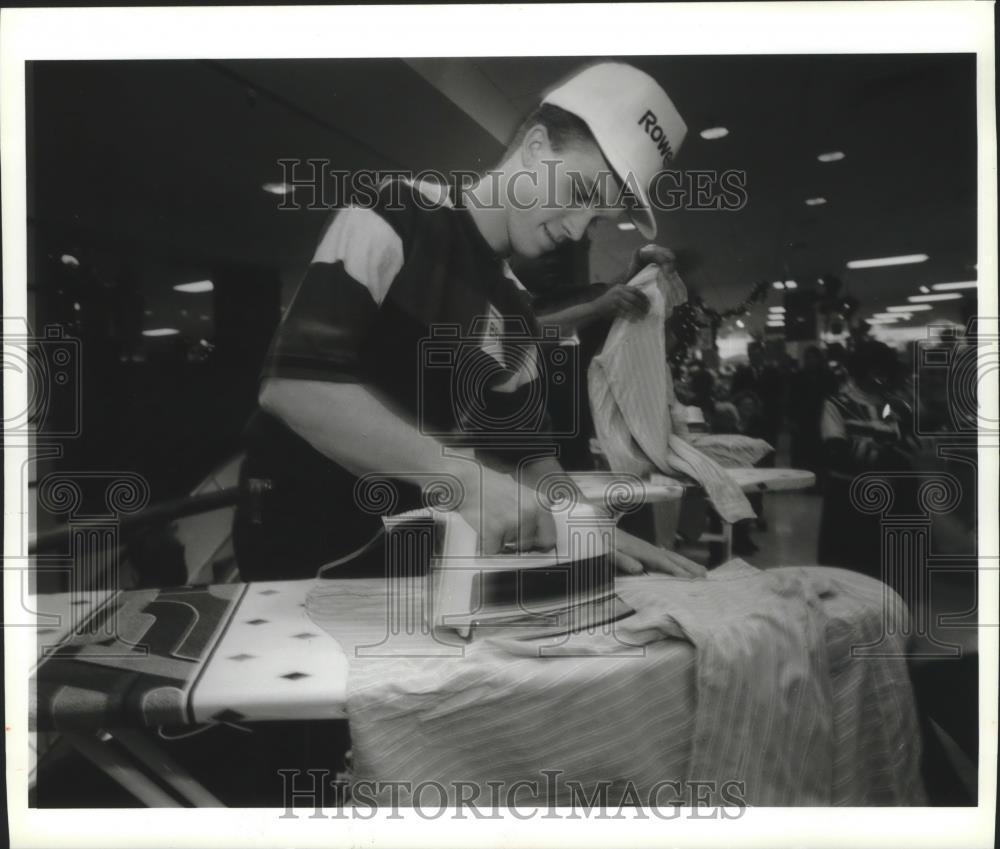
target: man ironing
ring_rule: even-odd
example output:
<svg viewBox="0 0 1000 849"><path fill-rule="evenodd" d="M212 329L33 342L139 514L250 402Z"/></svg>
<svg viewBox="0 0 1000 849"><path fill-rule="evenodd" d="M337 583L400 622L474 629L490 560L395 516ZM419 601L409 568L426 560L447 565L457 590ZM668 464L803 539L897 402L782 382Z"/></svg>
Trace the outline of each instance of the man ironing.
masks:
<svg viewBox="0 0 1000 849"><path fill-rule="evenodd" d="M595 218L616 218L629 212L647 239L656 236L648 192L653 177L671 161L687 130L669 98L650 76L625 64L603 63L582 70L551 92L522 125L499 167L452 201L439 186L398 181L383 185L373 206L350 206L337 212L324 230L312 262L279 327L265 363L258 412L251 426L243 476L268 478L274 483L257 522L241 512L233 529L238 563L245 581L313 576L318 568L364 545L381 527L378 511L359 503L358 480L375 472L399 482L403 495L386 513L421 505L421 488L445 476L458 483L463 497L453 506L479 534L481 553L551 548L556 540L553 518L532 490L545 476L562 471L556 459L537 450L548 425L543 412L535 420L534 460L507 446L503 422L545 388L536 346L523 335L538 339L540 329L526 293L506 264L512 253L533 258L582 237ZM647 568L690 576L700 567L625 534L618 534L618 567L630 572ZM456 368L475 377L471 383L422 359L428 341L442 327L457 329ZM477 435L475 462L450 443L474 422ZM495 451L489 444L490 422L496 423ZM629 211L619 198L632 197Z"/></svg>

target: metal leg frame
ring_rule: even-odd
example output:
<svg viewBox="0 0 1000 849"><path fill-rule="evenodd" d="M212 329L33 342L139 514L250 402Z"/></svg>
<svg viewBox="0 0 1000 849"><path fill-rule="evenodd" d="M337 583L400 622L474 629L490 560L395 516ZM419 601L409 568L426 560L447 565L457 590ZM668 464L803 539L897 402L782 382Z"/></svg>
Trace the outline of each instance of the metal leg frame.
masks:
<svg viewBox="0 0 1000 849"><path fill-rule="evenodd" d="M72 732L64 736L75 749L148 807L181 807L181 803L172 795L152 781L137 765L121 755L110 743L112 734L104 731L96 735ZM200 783L140 732L118 729L113 736L135 759L154 773L170 786L182 800L199 807L224 807L223 803L207 790Z"/></svg>

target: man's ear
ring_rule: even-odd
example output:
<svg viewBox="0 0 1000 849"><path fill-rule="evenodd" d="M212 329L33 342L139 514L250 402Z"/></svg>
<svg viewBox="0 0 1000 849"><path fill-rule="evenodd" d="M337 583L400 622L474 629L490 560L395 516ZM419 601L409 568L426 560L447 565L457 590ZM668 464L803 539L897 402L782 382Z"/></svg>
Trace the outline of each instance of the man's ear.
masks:
<svg viewBox="0 0 1000 849"><path fill-rule="evenodd" d="M551 158L552 149L547 130L543 125L539 124L529 129L525 134L520 150L523 167L531 167L546 158Z"/></svg>

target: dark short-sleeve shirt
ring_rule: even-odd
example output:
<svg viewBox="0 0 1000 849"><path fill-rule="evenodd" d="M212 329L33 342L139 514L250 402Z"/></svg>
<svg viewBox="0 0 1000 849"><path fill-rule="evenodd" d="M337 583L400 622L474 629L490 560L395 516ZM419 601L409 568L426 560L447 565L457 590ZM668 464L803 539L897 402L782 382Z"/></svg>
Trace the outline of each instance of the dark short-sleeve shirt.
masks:
<svg viewBox="0 0 1000 849"><path fill-rule="evenodd" d="M289 303L267 355L261 377L363 383L385 395L422 430L446 442L466 444L510 462L551 445L545 388L543 332L534 316L529 296L504 260L495 254L466 210L454 207L438 186L397 181L384 184L370 208L350 207L335 212L326 224L310 266ZM263 410L256 413L247 431L248 465L253 474L275 479L274 498L296 497L301 508L309 499L305 490L335 506L346 525L352 521L356 479ZM410 501L395 505L396 510L411 506L419 496L411 490Z"/></svg>

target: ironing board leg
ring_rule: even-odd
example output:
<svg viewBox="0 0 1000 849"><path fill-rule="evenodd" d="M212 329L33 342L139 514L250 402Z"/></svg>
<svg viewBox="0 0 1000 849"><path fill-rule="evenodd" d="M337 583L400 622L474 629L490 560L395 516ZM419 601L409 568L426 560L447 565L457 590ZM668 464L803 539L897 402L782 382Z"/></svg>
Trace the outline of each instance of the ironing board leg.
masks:
<svg viewBox="0 0 1000 849"><path fill-rule="evenodd" d="M732 547L733 525L730 523L723 520L722 525L723 549L724 553L723 562L730 560L733 556Z"/></svg>
<svg viewBox="0 0 1000 849"><path fill-rule="evenodd" d="M95 737L84 733L68 733L66 737L76 750L148 807L180 807L180 803L143 774L139 769L121 757L109 746Z"/></svg>
<svg viewBox="0 0 1000 849"><path fill-rule="evenodd" d="M653 521L654 543L660 547L672 550L676 548L677 531L680 517L681 501L677 500L665 502L655 502L650 505Z"/></svg>
<svg viewBox="0 0 1000 849"><path fill-rule="evenodd" d="M212 794L188 772L141 732L130 729L116 729L113 733L115 738L137 759L154 772L186 800L198 807L225 807L224 803Z"/></svg>

